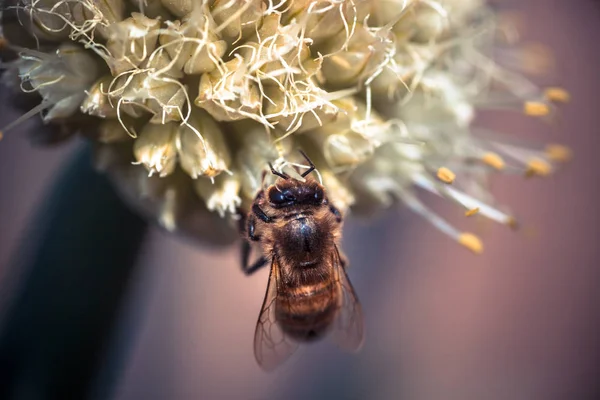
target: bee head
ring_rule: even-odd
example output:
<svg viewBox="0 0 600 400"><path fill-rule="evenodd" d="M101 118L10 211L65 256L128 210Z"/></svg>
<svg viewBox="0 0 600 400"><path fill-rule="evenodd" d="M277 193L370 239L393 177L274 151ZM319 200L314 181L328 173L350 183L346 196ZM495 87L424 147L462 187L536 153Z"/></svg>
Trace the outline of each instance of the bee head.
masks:
<svg viewBox="0 0 600 400"><path fill-rule="evenodd" d="M277 184L271 186L268 191L267 195L270 203L274 208L279 208L296 205L319 205L323 204L325 197L325 190L320 184L313 180L309 180L303 182L290 178L286 179L278 179Z"/></svg>
<svg viewBox="0 0 600 400"><path fill-rule="evenodd" d="M272 173L278 177L276 184L271 186L268 191L267 196L270 203L274 208L279 208L296 205L322 205L325 201L325 191L323 187L313 179L307 179L303 182L293 178L282 172L276 171L270 163L269 165ZM309 164L310 168L301 174L302 178L307 177L311 172L315 170L315 165L301 149L300 152Z"/></svg>

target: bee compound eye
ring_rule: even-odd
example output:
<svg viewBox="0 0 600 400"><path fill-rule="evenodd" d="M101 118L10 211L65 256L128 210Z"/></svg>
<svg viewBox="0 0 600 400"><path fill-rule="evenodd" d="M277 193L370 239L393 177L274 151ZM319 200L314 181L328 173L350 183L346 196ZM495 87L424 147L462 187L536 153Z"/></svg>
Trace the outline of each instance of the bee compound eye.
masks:
<svg viewBox="0 0 600 400"><path fill-rule="evenodd" d="M314 195L314 199L317 201L322 201L324 196L322 189L318 188L315 191Z"/></svg>
<svg viewBox="0 0 600 400"><path fill-rule="evenodd" d="M269 192L269 201L275 204L279 204L283 203L287 201L285 194L276 189L274 189Z"/></svg>
<svg viewBox="0 0 600 400"><path fill-rule="evenodd" d="M296 199L294 195L290 192L289 191L285 191L284 194L284 198L285 196L286 201L295 201Z"/></svg>

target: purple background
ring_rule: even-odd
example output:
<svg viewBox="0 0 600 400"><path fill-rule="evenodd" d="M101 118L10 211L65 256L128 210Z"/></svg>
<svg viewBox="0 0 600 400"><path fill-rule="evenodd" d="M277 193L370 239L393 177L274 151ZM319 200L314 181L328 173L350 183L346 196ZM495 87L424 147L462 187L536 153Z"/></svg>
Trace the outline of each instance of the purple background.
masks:
<svg viewBox="0 0 600 400"><path fill-rule="evenodd" d="M481 257L474 256L405 210L395 210L369 223L348 221L343 245L351 260L350 275L365 308L368 339L360 355L344 355L326 341L304 349L300 355L276 373L268 375L257 368L251 349L254 326L264 293L268 270L246 277L239 271L237 247L225 252L192 245L153 229L147 243L135 283L115 333L105 368L110 370L118 360L123 369L116 386L117 399L160 398L235 398L254 399L320 397L392 399L573 399L588 398L598 371L599 349L599 238L598 186L600 175L597 163L600 110L597 101L600 91L598 43L600 4L589 0L532 0L512 3L525 12L526 39L551 46L559 66L552 77L540 82L562 85L572 94L572 103L562 107L560 121L553 126L515 115L488 114L478 124L541 141L566 143L574 150L575 158L564 171L548 179L527 181L515 175L494 180L494 194L523 220L523 229L516 233L496 224L467 222L453 206L436 200L430 201L455 224L481 233L487 250ZM18 243L29 240L21 235L59 168L78 144L46 149L32 148L21 133L26 125L10 133L0 144L0 290L10 290L6 264ZM17 116L0 106L0 119L4 124Z"/></svg>

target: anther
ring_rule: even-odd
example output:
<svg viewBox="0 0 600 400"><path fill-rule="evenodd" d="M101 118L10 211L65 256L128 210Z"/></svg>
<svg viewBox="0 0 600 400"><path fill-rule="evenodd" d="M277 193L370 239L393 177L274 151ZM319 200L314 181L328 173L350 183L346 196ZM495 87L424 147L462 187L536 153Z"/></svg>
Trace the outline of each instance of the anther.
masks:
<svg viewBox="0 0 600 400"><path fill-rule="evenodd" d="M449 184L453 183L456 177L456 176L452 171L445 167L440 167L437 172L437 175L438 179L445 183Z"/></svg>
<svg viewBox="0 0 600 400"><path fill-rule="evenodd" d="M548 176L551 172L551 166L546 161L539 159L533 159L528 162L527 167L525 174L526 177L539 176Z"/></svg>
<svg viewBox="0 0 600 400"><path fill-rule="evenodd" d="M572 151L567 147L562 145L556 144L550 144L546 147L545 152L546 156L551 160L557 162L565 162L569 161L572 157Z"/></svg>
<svg viewBox="0 0 600 400"><path fill-rule="evenodd" d="M548 105L542 102L538 101L528 101L524 103L523 111L526 115L536 117L540 117L548 115L550 111L550 109Z"/></svg>
<svg viewBox="0 0 600 400"><path fill-rule="evenodd" d="M566 103L570 101L570 94L565 90L561 88L557 87L548 87L544 92L544 96L550 101L564 103Z"/></svg>
<svg viewBox="0 0 600 400"><path fill-rule="evenodd" d="M465 212L465 216L468 217L472 216L478 213L479 213L480 209L479 207L475 207L475 208L470 209Z"/></svg>
<svg viewBox="0 0 600 400"><path fill-rule="evenodd" d="M506 222L506 225L513 230L517 230L520 226L516 218L510 216Z"/></svg>
<svg viewBox="0 0 600 400"><path fill-rule="evenodd" d="M497 154L492 152L488 152L483 155L482 160L484 163L492 167L497 170L501 170L504 169L505 163L503 159Z"/></svg>
<svg viewBox="0 0 600 400"><path fill-rule="evenodd" d="M481 254L483 251L483 245L480 239L476 235L469 233L462 233L459 237L458 241L462 245L470 250L476 254Z"/></svg>

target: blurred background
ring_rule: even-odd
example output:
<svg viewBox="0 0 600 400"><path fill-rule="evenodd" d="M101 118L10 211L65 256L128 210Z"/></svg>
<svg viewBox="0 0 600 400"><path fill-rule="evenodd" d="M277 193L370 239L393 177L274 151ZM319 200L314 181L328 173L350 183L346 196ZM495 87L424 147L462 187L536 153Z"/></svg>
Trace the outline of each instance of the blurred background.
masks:
<svg viewBox="0 0 600 400"><path fill-rule="evenodd" d="M559 123L552 126L516 115L488 114L476 123L543 142L561 142L573 148L575 158L564 170L548 179L527 180L514 176L495 178L492 190L501 203L509 205L524 224L518 233L494 224L478 224L464 219L452 205L428 197L429 202L456 224L480 233L486 246L483 256L474 256L404 209L393 210L370 221L346 220L343 246L351 261L349 275L362 302L366 319L367 342L359 355L342 354L327 340L305 348L274 374L265 374L255 364L252 346L254 329L267 281L267 268L248 278L239 269L239 246L217 247L197 245L147 225L120 204L106 182L91 171L83 140L52 148L33 148L22 131L39 128L29 121L0 141L0 389L10 387L12 399L52 398L177 399L304 399L545 399L593 399L600 394L597 378L600 364L600 233L598 148L600 61L597 44L600 33L600 3L592 0L498 1L505 8L523 11L527 40L549 45L557 59L556 74L538 83L565 86L573 101L562 109ZM109 257L94 253L93 246L74 249L67 244L78 236L51 219L52 211L73 209L72 220L90 224L90 240L103 244ZM81 204L93 204L100 197L113 212L110 221L81 211ZM56 262L41 271L31 271L41 253ZM0 127L18 116L4 105L0 107ZM55 194L68 177L80 183ZM108 228L106 232L93 228L95 223Z"/></svg>

